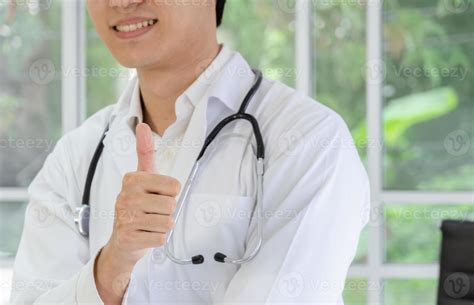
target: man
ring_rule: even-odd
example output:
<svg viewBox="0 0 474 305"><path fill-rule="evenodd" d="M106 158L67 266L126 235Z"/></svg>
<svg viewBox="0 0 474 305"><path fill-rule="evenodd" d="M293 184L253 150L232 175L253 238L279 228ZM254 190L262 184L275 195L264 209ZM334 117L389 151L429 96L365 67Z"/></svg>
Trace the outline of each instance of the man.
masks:
<svg viewBox="0 0 474 305"><path fill-rule="evenodd" d="M347 271L354 256L360 231L366 223L369 198L368 180L344 121L333 111L283 84L265 79L247 110L257 118L265 142L263 244L256 258L242 265L220 264L211 259L213 254L221 251L240 258L251 250L257 239L256 220L252 216L256 198L255 145L251 130L246 122L239 122L223 130L206 156L180 222L174 220L177 201L206 136L219 121L236 112L255 79L255 75L241 55L217 43L216 30L222 19L225 1L196 0L192 1L88 0L88 9L99 35L116 59L124 66L136 69L137 73L117 103L100 111L60 140L29 188L30 200L24 230L15 265L12 304L47 304L59 302L69 304L266 304L280 303L342 304L341 295ZM105 147L94 176L91 198L90 232L88 239L80 235L74 223L72 213L80 204L90 161L107 123L110 127L103 142ZM206 258L203 264L185 266L174 263L164 255L163 248L168 231L174 227L175 233L171 247L177 257L188 257L201 252ZM40 211L47 216L46 220L31 211Z"/></svg>

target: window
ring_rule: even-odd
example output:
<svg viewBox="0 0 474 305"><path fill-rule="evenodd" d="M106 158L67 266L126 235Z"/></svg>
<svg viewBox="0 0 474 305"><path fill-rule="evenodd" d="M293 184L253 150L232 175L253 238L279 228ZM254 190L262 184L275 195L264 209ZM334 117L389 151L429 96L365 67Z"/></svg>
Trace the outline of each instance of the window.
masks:
<svg viewBox="0 0 474 305"><path fill-rule="evenodd" d="M372 188L372 218L361 237L358 252L349 273L344 295L346 304L434 304L436 298L440 233L438 227L444 218L474 220L474 152L472 145L474 138L474 86L474 3L469 0L233 0L228 2L223 26L219 30L219 39L243 54L253 67L260 68L266 76L296 87L339 112L348 124L370 176ZM115 103L131 72L117 64L100 41L85 11L83 1L36 1L15 1L16 7L0 1L0 227L0 273L8 279L21 232L27 199L26 189L60 136L106 105ZM2 285L0 303L8 298L9 286Z"/></svg>

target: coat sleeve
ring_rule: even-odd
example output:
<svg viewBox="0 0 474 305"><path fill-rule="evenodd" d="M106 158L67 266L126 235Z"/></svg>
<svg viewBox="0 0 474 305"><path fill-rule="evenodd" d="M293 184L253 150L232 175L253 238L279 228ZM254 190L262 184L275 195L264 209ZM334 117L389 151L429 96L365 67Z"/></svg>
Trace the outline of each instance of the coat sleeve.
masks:
<svg viewBox="0 0 474 305"><path fill-rule="evenodd" d="M11 299L11 305L31 304L103 304L96 289L93 273L95 256L90 257L88 241L80 235L76 229L73 219L73 210L75 206L79 206L77 199L71 198L75 187L77 195L77 187L68 154L67 135L57 143L54 150L47 158L42 168L28 188L30 200L27 207L23 231L14 266Z"/></svg>
<svg viewBox="0 0 474 305"><path fill-rule="evenodd" d="M366 172L361 162L349 131L344 121L335 112L328 112L327 116L317 123L302 120L286 132L271 140L279 146L277 156L271 156L264 177L264 241L260 252L254 260L241 266L227 288L221 304L342 304L342 293L348 269L355 255L360 232L367 223L370 198L369 184ZM248 252L256 241L255 224L252 221Z"/></svg>

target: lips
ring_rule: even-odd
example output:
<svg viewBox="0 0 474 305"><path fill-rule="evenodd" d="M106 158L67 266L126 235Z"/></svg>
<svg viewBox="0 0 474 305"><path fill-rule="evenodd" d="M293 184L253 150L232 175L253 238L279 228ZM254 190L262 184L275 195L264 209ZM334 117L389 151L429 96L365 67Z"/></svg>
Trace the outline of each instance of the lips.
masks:
<svg viewBox="0 0 474 305"><path fill-rule="evenodd" d="M118 37L123 39L134 38L142 35L154 28L158 22L158 19L148 18L134 18L119 22L115 25L111 27L115 33Z"/></svg>
<svg viewBox="0 0 474 305"><path fill-rule="evenodd" d="M152 26L158 22L158 20L156 19L150 19L144 21L132 23L124 24L117 25L113 27L114 30L118 32L122 32L126 33L135 31L144 28L148 28L146 27Z"/></svg>

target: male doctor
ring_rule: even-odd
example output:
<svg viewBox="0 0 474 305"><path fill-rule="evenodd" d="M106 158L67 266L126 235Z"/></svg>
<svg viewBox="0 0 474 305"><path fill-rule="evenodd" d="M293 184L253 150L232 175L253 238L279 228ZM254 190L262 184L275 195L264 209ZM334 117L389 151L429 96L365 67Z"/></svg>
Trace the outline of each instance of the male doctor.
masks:
<svg viewBox="0 0 474 305"><path fill-rule="evenodd" d="M62 137L29 188L30 200L14 270L11 304L343 304L342 293L349 265L354 257L360 232L368 220L369 189L368 180L346 125L338 114L301 93L278 82L265 79L246 111L258 119L265 145L263 244L255 259L242 265L222 264L212 259L214 253L221 252L241 258L255 245L257 234L254 210L256 194L256 144L249 124L243 120L228 126L219 135L203 162L180 221L174 222L177 201L206 136L219 121L236 112L256 77L243 57L216 41L216 28L221 23L225 0L161 1L129 0L88 0L88 10L100 36L119 63L137 70L118 102L98 112L76 129ZM96 170L91 191L90 233L88 238L81 235L75 225L73 212L80 205L88 168L97 145L107 124L111 126L104 140L104 150ZM163 253L164 238L173 226L175 230L172 248L177 257L189 257L198 253L207 258L203 264L182 266L173 262Z"/></svg>

